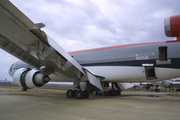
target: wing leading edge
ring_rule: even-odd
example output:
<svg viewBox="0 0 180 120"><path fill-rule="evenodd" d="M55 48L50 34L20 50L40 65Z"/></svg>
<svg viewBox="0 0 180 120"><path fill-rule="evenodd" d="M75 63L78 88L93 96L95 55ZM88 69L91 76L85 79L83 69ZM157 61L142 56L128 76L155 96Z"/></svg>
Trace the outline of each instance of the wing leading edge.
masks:
<svg viewBox="0 0 180 120"><path fill-rule="evenodd" d="M9 1L5 0L1 0L0 3L0 48L1 48L11 54L23 61L29 64L39 70L43 73L48 75L56 72L60 74L64 77L69 77L74 78L74 82L81 81L85 78L83 77L84 75L86 79L84 81L90 81L90 83L94 85L103 91L100 81L100 78L94 75L85 69L71 56L61 47L41 30L39 29L45 25L41 23L35 24L20 11L12 4ZM73 76L77 76L79 80L78 80Z"/></svg>

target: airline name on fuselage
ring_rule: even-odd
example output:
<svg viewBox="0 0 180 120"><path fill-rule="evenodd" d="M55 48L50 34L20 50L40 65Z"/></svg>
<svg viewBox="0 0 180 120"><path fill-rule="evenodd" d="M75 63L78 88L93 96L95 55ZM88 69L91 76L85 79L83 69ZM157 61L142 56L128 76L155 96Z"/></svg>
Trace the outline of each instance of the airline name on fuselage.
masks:
<svg viewBox="0 0 180 120"><path fill-rule="evenodd" d="M136 56L136 60L145 60L149 59L149 56Z"/></svg>

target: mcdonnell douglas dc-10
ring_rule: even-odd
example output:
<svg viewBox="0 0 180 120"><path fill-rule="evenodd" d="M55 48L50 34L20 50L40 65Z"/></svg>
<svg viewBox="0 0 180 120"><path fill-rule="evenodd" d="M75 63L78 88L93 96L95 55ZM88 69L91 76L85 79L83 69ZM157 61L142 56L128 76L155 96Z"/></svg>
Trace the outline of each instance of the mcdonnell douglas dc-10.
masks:
<svg viewBox="0 0 180 120"><path fill-rule="evenodd" d="M28 18L10 2L7 0L0 0L0 48L21 60L21 61L14 63L9 70L9 73L13 78L14 83L19 85L25 91L33 88L42 86L49 81L68 82L73 82L74 89L66 91L66 95L69 99L74 97L78 99L84 98L88 98L90 93L95 92L107 95L121 95L121 83L142 82L162 81L163 80L180 77L180 15L169 17L164 20L165 34L170 37L177 37L177 40L169 41L135 44L114 46L71 52L68 53L64 50L44 32L40 29L45 25L42 23L34 23ZM111 88L109 85L111 82Z"/></svg>

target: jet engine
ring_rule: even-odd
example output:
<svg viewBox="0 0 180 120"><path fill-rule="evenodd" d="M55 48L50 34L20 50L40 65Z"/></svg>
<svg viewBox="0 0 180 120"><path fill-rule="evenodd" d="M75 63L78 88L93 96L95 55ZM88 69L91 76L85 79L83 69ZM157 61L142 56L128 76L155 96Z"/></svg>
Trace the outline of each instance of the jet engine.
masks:
<svg viewBox="0 0 180 120"><path fill-rule="evenodd" d="M36 87L40 87L46 83L49 82L50 78L48 76L41 73L40 72L40 71L34 69L30 70L32 69L23 68L18 69L14 74L13 77L14 84L17 84L23 88L28 89L30 89Z"/></svg>
<svg viewBox="0 0 180 120"><path fill-rule="evenodd" d="M175 15L177 16L173 16L166 18L165 17L164 24L165 32L166 36L171 37L177 37L178 40L180 40L180 21L179 23L180 19L180 15Z"/></svg>

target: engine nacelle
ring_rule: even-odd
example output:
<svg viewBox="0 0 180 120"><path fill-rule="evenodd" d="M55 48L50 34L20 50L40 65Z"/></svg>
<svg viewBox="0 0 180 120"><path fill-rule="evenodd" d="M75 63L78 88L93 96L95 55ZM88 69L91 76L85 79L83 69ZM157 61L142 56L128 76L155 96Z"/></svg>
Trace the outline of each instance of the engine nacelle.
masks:
<svg viewBox="0 0 180 120"><path fill-rule="evenodd" d="M180 15L175 15L177 16L173 16L166 18L165 17L164 23L164 27L166 36L171 37L177 37L178 41L180 38Z"/></svg>
<svg viewBox="0 0 180 120"><path fill-rule="evenodd" d="M36 87L40 87L46 83L49 82L50 78L48 76L41 73L37 70L31 69L21 68L19 69L14 73L13 78L14 84L18 84L20 86L24 88L29 89Z"/></svg>

